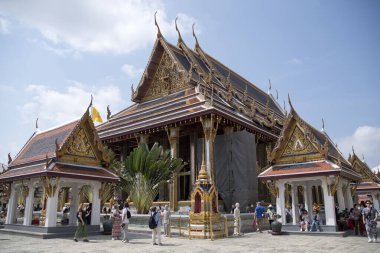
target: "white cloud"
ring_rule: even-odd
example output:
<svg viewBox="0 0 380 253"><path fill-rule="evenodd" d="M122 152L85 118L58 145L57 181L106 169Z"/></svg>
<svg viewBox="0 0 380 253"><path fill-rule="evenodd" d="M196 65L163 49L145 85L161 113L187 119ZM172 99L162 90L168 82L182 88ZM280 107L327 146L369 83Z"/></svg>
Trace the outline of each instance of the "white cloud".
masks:
<svg viewBox="0 0 380 253"><path fill-rule="evenodd" d="M158 11L157 16L157 20L164 36L172 37L176 36L176 32L174 28L174 17L170 21L167 17L165 7L162 0L155 1L139 0L116 0L112 1L94 0L90 0L78 1L74 0L58 1L40 1L36 0L26 1L18 1L4 0L0 2L0 11L14 17L19 20L24 24L39 31L46 40L51 42L55 47L64 48L67 46L79 52L90 52L101 53L105 52L120 53L128 53L138 49L144 48L155 39L156 33L156 28L154 25L154 12ZM179 25L183 34L191 32L191 26L195 19L185 14L178 14L179 20Z"/></svg>
<svg viewBox="0 0 380 253"><path fill-rule="evenodd" d="M39 125L41 130L81 117L89 105L91 93L94 96L93 105L99 110L104 122L106 119L106 108L109 104L113 112L115 112L123 108L125 104L121 97L121 93L119 88L113 85L108 85L97 87L90 87L75 81L68 81L68 84L65 90L57 90L41 85L37 85L31 84L26 87L26 92L31 95L31 100L18 108L20 110L23 120L28 123L33 122L38 116L39 120Z"/></svg>
<svg viewBox="0 0 380 253"><path fill-rule="evenodd" d="M136 68L135 66L128 64L124 64L121 68L121 69L130 79L134 79L142 74L144 70L143 68Z"/></svg>
<svg viewBox="0 0 380 253"><path fill-rule="evenodd" d="M338 142L340 147L341 151L347 155L351 152L353 146L356 154L360 157L364 154L365 160L370 167L380 163L380 127L364 126L359 126L356 130L351 136L344 137Z"/></svg>
<svg viewBox="0 0 380 253"><path fill-rule="evenodd" d="M294 58L288 61L289 64L298 65L302 64L304 62L300 59L298 58Z"/></svg>
<svg viewBox="0 0 380 253"><path fill-rule="evenodd" d="M3 18L0 17L0 34L5 34L9 32L9 25L8 21Z"/></svg>

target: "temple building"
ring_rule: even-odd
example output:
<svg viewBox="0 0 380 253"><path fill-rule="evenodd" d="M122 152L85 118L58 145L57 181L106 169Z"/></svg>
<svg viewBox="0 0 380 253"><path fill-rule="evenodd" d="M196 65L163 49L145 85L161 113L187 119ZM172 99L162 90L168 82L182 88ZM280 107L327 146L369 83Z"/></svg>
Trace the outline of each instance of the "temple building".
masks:
<svg viewBox="0 0 380 253"><path fill-rule="evenodd" d="M132 87L132 97L133 105L111 116L109 112L108 121L98 126L97 129L100 139L123 160L140 143L152 144L156 141L166 148L171 148L172 156L181 158L188 163L181 172L175 174L171 183L162 185L156 200L170 202L172 210L177 210L182 206L190 206L190 194L201 166L201 141L205 140L205 159L208 176L216 184L220 201L225 211L229 211L233 203L240 202L242 209L258 200L270 197L267 189L258 183L257 172L266 165L265 151L267 146L272 146L277 139L283 125L284 111L274 98L205 52L200 46L193 28L193 35L195 39L195 50L191 49L185 44L177 27L178 37L178 45L172 45L165 39L156 23L158 29L157 38L140 82L136 88Z"/></svg>
<svg viewBox="0 0 380 253"><path fill-rule="evenodd" d="M76 215L83 191L87 190L91 199L87 200L92 203L92 213L90 231L100 231L100 200L105 184L117 182L119 177L107 168L109 161L103 145L98 136L88 110L85 114L79 119L45 131L36 130L14 159L9 156L9 162L8 169L0 175L0 182L7 191L6 195L8 204L8 210L6 220L5 229L14 230L23 230L36 232L44 234L53 233L71 233L75 231L77 219ZM70 211L65 223L62 216L58 217L58 213L62 214L62 208L65 203L69 203Z"/></svg>
<svg viewBox="0 0 380 253"><path fill-rule="evenodd" d="M362 176L361 182L357 185L355 197L357 203L364 201L368 199L372 201L375 209L379 210L380 206L379 207L380 199L380 180L378 176L370 169L366 163L357 156L353 148L352 155L350 154L347 160L351 163L354 170Z"/></svg>
<svg viewBox="0 0 380 253"><path fill-rule="evenodd" d="M289 99L291 110L285 121L285 124L273 150L268 149L268 158L269 164L259 176L260 180L267 185L271 192L276 198L277 213L281 214L282 223L285 224L285 229L292 230L298 230L298 213L300 209L299 204L303 204L305 209L310 213L312 212L314 202L321 207L322 226L324 231L336 231L337 227L336 218L336 207L339 212L352 207L353 203L352 193L354 189L354 185L361 180L361 176L354 170L349 162L345 159L326 133L324 128L320 131L311 126L300 117L294 109ZM287 219L286 213L291 210L292 215L292 219Z"/></svg>

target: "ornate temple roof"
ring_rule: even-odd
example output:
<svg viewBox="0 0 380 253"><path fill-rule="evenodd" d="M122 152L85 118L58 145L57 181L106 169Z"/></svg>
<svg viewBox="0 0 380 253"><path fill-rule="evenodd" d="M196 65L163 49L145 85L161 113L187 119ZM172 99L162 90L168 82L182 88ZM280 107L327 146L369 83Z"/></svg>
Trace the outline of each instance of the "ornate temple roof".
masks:
<svg viewBox="0 0 380 253"><path fill-rule="evenodd" d="M158 127L185 119L193 119L197 116L214 113L241 125L248 129L269 137L274 140L280 132L283 123L284 113L282 109L271 96L218 61L204 52L201 48L195 35L196 43L195 50L189 49L182 39L178 29L179 37L177 46L170 44L159 32L147 65L136 90L132 86L132 101L136 103L114 115L106 122L97 127L99 135L102 140L111 141L133 133Z"/></svg>
<svg viewBox="0 0 380 253"><path fill-rule="evenodd" d="M356 181L360 180L361 176L353 170L350 163L345 159L324 130L319 131L303 120L294 109L289 99L291 110L289 114L285 120L285 124L273 150L267 149L267 153L269 164L259 176L262 180L270 179L298 177L305 177L319 175L341 175Z"/></svg>
<svg viewBox="0 0 380 253"><path fill-rule="evenodd" d="M88 110L82 117L82 118L45 131L36 131L30 138L15 158L9 164L7 170L0 175L0 182L20 180L32 177L51 176L57 176L105 181L118 181L118 176L104 167L107 167L109 162L101 142L96 132Z"/></svg>

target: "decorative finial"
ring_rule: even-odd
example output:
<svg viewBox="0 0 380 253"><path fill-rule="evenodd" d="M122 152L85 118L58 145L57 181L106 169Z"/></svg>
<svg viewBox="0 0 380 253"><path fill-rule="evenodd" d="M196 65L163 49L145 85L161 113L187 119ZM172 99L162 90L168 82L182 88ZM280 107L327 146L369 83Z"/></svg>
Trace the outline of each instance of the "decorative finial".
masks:
<svg viewBox="0 0 380 253"><path fill-rule="evenodd" d="M58 141L58 138L55 139L56 153L60 148Z"/></svg>
<svg viewBox="0 0 380 253"><path fill-rule="evenodd" d="M157 11L156 11L154 15L155 23L156 26L158 31L157 32L157 37L161 37L162 36L161 33L160 29L158 25L156 17Z"/></svg>
<svg viewBox="0 0 380 253"><path fill-rule="evenodd" d="M203 140L202 153L202 161L201 168L199 172L198 179L204 181L202 180L206 180L208 179L208 175L206 169L204 153L204 142Z"/></svg>
<svg viewBox="0 0 380 253"><path fill-rule="evenodd" d="M10 153L8 153L8 165L12 162L12 158Z"/></svg>
<svg viewBox="0 0 380 253"><path fill-rule="evenodd" d="M269 80L269 85L268 94L271 94L271 87L272 89L271 85L272 87L270 80L271 79L267 79Z"/></svg>
<svg viewBox="0 0 380 253"><path fill-rule="evenodd" d="M178 17L176 17L175 22L175 27L178 34L178 43L183 42L183 39L182 38L179 30L177 24Z"/></svg>
<svg viewBox="0 0 380 253"><path fill-rule="evenodd" d="M107 120L109 120L111 116L110 106L108 104L107 109Z"/></svg>
<svg viewBox="0 0 380 253"><path fill-rule="evenodd" d="M278 90L276 88L276 100L278 100Z"/></svg>
<svg viewBox="0 0 380 253"><path fill-rule="evenodd" d="M35 124L36 131L38 131L39 130L38 123L39 118L37 117Z"/></svg>
<svg viewBox="0 0 380 253"><path fill-rule="evenodd" d="M363 153L362 156L362 161L365 162L365 158Z"/></svg>
<svg viewBox="0 0 380 253"><path fill-rule="evenodd" d="M195 24L194 22L192 26L193 37L194 37L196 42L195 47L196 48L200 48L200 44L199 46L198 40L196 36L194 28Z"/></svg>
<svg viewBox="0 0 380 253"><path fill-rule="evenodd" d="M292 103L291 102L290 95L288 92L288 102L291 108L292 110L293 108Z"/></svg>
<svg viewBox="0 0 380 253"><path fill-rule="evenodd" d="M352 145L352 150L353 154L355 154L354 147Z"/></svg>
<svg viewBox="0 0 380 253"><path fill-rule="evenodd" d="M92 106L93 100L93 96L91 93L91 98L90 103L87 109L88 112L89 110Z"/></svg>
<svg viewBox="0 0 380 253"><path fill-rule="evenodd" d="M320 131L325 132L325 130L324 119L322 117L322 130Z"/></svg>
<svg viewBox="0 0 380 253"><path fill-rule="evenodd" d="M284 99L283 101L283 108L285 112L286 110L286 104Z"/></svg>

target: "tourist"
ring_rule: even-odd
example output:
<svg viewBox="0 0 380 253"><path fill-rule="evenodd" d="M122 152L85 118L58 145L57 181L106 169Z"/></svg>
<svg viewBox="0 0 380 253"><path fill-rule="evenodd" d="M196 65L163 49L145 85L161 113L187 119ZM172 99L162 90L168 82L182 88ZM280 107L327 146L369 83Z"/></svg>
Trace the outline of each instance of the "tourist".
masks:
<svg viewBox="0 0 380 253"><path fill-rule="evenodd" d="M320 206L318 204L314 203L313 205L312 222L310 229L310 231L316 231L321 232L320 221Z"/></svg>
<svg viewBox="0 0 380 253"><path fill-rule="evenodd" d="M299 211L298 209L298 215L300 221L303 214L306 209L305 209L303 204L299 204L298 207Z"/></svg>
<svg viewBox="0 0 380 253"><path fill-rule="evenodd" d="M169 235L169 229L170 221L169 223L171 214L169 208L169 206L167 205L165 205L163 213L163 219L164 233L166 237Z"/></svg>
<svg viewBox="0 0 380 253"><path fill-rule="evenodd" d="M230 213L233 214L233 213L235 209L235 205L232 205Z"/></svg>
<svg viewBox="0 0 380 253"><path fill-rule="evenodd" d="M113 207L112 220L113 221L112 228L112 240L119 240L121 236L121 217L119 209L117 204L116 203Z"/></svg>
<svg viewBox="0 0 380 253"><path fill-rule="evenodd" d="M78 224L74 237L74 241L78 243L78 239L83 238L83 242L89 242L89 240L87 238L88 233L87 232L87 228L85 220L86 218L86 214L84 209L83 208L83 203L81 203L78 209L77 216L77 226Z"/></svg>
<svg viewBox="0 0 380 253"><path fill-rule="evenodd" d="M287 206L285 209L285 218L286 224L291 223L292 221L292 210L290 206Z"/></svg>
<svg viewBox="0 0 380 253"><path fill-rule="evenodd" d="M161 239L161 219L160 214L157 210L156 207L151 207L151 213L150 215L152 216L155 223L155 228L152 228L152 237L153 245L157 245L156 240L156 236L158 240L158 245L162 246Z"/></svg>
<svg viewBox="0 0 380 253"><path fill-rule="evenodd" d="M266 210L266 215L269 222L270 228L271 231L272 229L271 225L272 223L275 219L276 214L274 210L272 205L270 204L268 207L267 212Z"/></svg>
<svg viewBox="0 0 380 253"><path fill-rule="evenodd" d="M239 236L241 235L241 223L240 212L240 208L239 210L240 204L238 203L235 204L234 215L234 235Z"/></svg>
<svg viewBox="0 0 380 253"><path fill-rule="evenodd" d="M260 202L257 202L257 204L255 210L254 217L256 221L257 229L261 234L262 232L263 221L266 209L262 206Z"/></svg>
<svg viewBox="0 0 380 253"><path fill-rule="evenodd" d="M129 242L127 232L128 234L128 228L130 216L131 216L129 208L129 204L127 202L124 204L124 208L122 212L122 225L121 225L123 232L123 238L122 242L127 243Z"/></svg>
<svg viewBox="0 0 380 253"><path fill-rule="evenodd" d="M88 207L86 209L86 224L89 225L91 224L91 220L92 208L92 203L89 203Z"/></svg>
<svg viewBox="0 0 380 253"><path fill-rule="evenodd" d="M373 209L372 202L369 200L367 200L366 203L367 207L363 209L362 214L363 218L363 222L365 225L367 233L368 238L368 242L377 242L377 223L376 221L378 216L378 212L374 207Z"/></svg>
<svg viewBox="0 0 380 253"><path fill-rule="evenodd" d="M65 204L62 210L62 215L61 224L64 225L68 224L69 222L69 217L68 215L69 211L69 207Z"/></svg>
<svg viewBox="0 0 380 253"><path fill-rule="evenodd" d="M300 218L300 229L301 233L303 231L308 231L309 220L309 216L307 210L303 210L303 212Z"/></svg>
<svg viewBox="0 0 380 253"><path fill-rule="evenodd" d="M361 229L359 229L360 219L361 215L360 206L359 206L356 204L354 204L352 214L354 223L354 227L355 235L358 235L359 234L359 230ZM361 236L363 232L362 230L361 234Z"/></svg>

